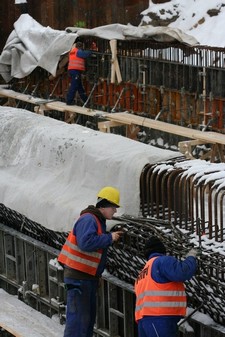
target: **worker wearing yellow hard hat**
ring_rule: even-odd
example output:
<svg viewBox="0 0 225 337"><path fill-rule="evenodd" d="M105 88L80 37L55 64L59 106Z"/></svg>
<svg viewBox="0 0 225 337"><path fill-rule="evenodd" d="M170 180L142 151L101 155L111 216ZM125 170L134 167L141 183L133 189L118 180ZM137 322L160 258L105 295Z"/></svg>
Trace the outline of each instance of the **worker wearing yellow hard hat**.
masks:
<svg viewBox="0 0 225 337"><path fill-rule="evenodd" d="M118 207L120 207L120 193L118 189L110 186L105 186L97 194L97 201L95 206L91 205L82 211L79 218L75 223L59 255L58 260L64 267L64 280L67 290L67 299L66 324L64 332L64 337L89 337L93 336L93 331L96 315L96 296L99 280L106 264L107 248L120 238L123 233L123 231L107 232L106 227L106 219L110 220L116 212Z"/></svg>
<svg viewBox="0 0 225 337"><path fill-rule="evenodd" d="M98 193L97 198L98 196L97 204L96 206L98 207L100 203L104 200L107 201L116 207L120 207L119 202L120 204L120 195L119 190L113 187L109 186L102 188Z"/></svg>

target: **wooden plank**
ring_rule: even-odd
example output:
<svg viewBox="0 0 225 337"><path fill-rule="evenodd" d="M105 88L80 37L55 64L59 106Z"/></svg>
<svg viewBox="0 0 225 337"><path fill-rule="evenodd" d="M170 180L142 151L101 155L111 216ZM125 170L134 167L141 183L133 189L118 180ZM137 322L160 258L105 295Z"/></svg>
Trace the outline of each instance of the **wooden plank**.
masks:
<svg viewBox="0 0 225 337"><path fill-rule="evenodd" d="M128 125L137 125L146 127L181 136L186 138L199 140L204 141L208 143L215 143L225 145L225 135L223 134L210 131L205 132L172 124L139 116L124 112L122 113L106 113L100 110L93 110L74 105L71 106L67 105L64 102L56 101L46 103L41 105L41 111L48 110L55 110L63 112L68 112L80 114L94 117L95 116L101 116L110 121L119 122L117 123ZM18 100L20 100L37 105L37 101L43 102L42 98L33 97L29 95L19 93L12 90L6 89L2 86L0 86L0 96L4 96Z"/></svg>
<svg viewBox="0 0 225 337"><path fill-rule="evenodd" d="M110 46L112 54L111 67L111 83L115 83L115 74L117 78L117 82L120 83L122 82L122 78L119 66L117 55L117 40L110 40Z"/></svg>
<svg viewBox="0 0 225 337"><path fill-rule="evenodd" d="M68 112L81 114L89 116L103 115L104 113L103 111L97 110L92 110L88 108L84 108L76 105L66 105L66 103L59 101L51 101L43 103L43 98L34 97L30 95L18 93L18 92L8 89L7 90L4 86L0 86L0 96L8 97L11 99L22 101L33 104L38 106L37 110L36 108L37 113L42 113L42 115L45 110L55 110L63 112ZM40 106L40 110L39 112L39 108Z"/></svg>
<svg viewBox="0 0 225 337"><path fill-rule="evenodd" d="M2 328L6 331L13 335L15 337L24 337L24 336L14 330L10 327L8 326L4 323L0 322L0 327Z"/></svg>
<svg viewBox="0 0 225 337"><path fill-rule="evenodd" d="M46 110L55 110L63 112L70 112L94 117L94 116L98 115L100 116L104 114L104 111L94 110L88 108L75 105L67 105L63 102L58 101L56 102L52 102L42 105L42 109L43 109L43 105Z"/></svg>
<svg viewBox="0 0 225 337"><path fill-rule="evenodd" d="M210 131L211 132L205 132L172 124L163 122L160 121L134 115L127 113L110 113L112 114L107 113L103 117L109 120L115 121L129 125L133 124L150 128L177 135L192 139L196 139L204 141L208 143L216 143L225 145L225 135L218 133Z"/></svg>
<svg viewBox="0 0 225 337"><path fill-rule="evenodd" d="M115 127L123 125L122 123L111 121L105 121L101 122L98 122L98 129L103 132L108 133L110 133L110 129L111 127Z"/></svg>
<svg viewBox="0 0 225 337"><path fill-rule="evenodd" d="M59 337L63 335L64 327L55 321L37 311L18 299L16 296L11 295L0 289L0 327L1 327L16 337L26 337L30 336L35 337L41 337L45 336L52 337Z"/></svg>
<svg viewBox="0 0 225 337"><path fill-rule="evenodd" d="M205 141L197 140L190 140L186 141L183 141L178 143L178 148L180 152L186 156L186 158L191 159L195 159L195 158L192 153L192 147L195 147L197 145L202 145L206 143ZM209 150L207 153L207 156L209 156Z"/></svg>
<svg viewBox="0 0 225 337"><path fill-rule="evenodd" d="M8 89L3 86L0 86L0 96L12 98L17 100L22 101L33 104L38 104L39 101L43 101L43 98L40 98L34 97L30 95L19 93L15 91Z"/></svg>
<svg viewBox="0 0 225 337"><path fill-rule="evenodd" d="M116 49L116 40L111 40L110 42L110 46L112 54L111 65L111 83L115 83L115 73L116 75L115 65Z"/></svg>

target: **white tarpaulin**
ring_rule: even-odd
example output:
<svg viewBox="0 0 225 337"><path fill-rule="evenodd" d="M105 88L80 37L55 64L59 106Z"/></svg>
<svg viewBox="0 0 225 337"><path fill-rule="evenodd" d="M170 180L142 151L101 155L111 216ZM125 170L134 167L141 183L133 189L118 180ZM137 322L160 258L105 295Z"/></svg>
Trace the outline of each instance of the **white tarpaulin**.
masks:
<svg viewBox="0 0 225 337"><path fill-rule="evenodd" d="M54 76L56 72L57 66L61 55L70 50L77 36L76 34L69 34L64 31L53 30L51 27L44 27L27 14L22 14L14 24L14 29L8 38L5 46L0 56L0 73L6 82L8 82L13 78L23 78L31 73L38 65L49 72Z"/></svg>
<svg viewBox="0 0 225 337"><path fill-rule="evenodd" d="M7 107L0 107L0 203L19 212L24 215L50 229L62 231L71 229L74 219L78 217L81 210L90 204L95 204L97 192L103 187L110 185L118 188L121 193L121 207L118 211L119 215L126 213L135 216L139 215L140 200L139 189L141 171L147 163L153 163L178 156L176 152L160 149L117 135L104 133L74 124L69 124L23 110Z"/></svg>
<svg viewBox="0 0 225 337"><path fill-rule="evenodd" d="M157 41L178 41L186 44L193 45L197 45L197 40L191 36L186 34L178 29L166 27L161 27L143 26L137 27L130 25L114 24L98 27L91 29L77 28L71 27L64 31L54 30L49 27L44 27L27 14L22 14L14 24L14 29L8 39L0 57L0 73L7 83L13 78L22 78L28 75L38 66L46 70L55 77L57 67L60 57L71 49L73 43L78 36L93 36L109 40L142 39L151 38Z"/></svg>
<svg viewBox="0 0 225 337"><path fill-rule="evenodd" d="M79 36L94 36L109 40L115 39L120 40L146 39L150 38L156 41L167 42L177 41L191 46L197 45L198 41L193 37L185 33L179 29L168 27L155 27L150 25L138 26L138 27L130 25L124 25L116 23L113 24L102 26L91 29L71 27L67 27L66 31L75 33Z"/></svg>

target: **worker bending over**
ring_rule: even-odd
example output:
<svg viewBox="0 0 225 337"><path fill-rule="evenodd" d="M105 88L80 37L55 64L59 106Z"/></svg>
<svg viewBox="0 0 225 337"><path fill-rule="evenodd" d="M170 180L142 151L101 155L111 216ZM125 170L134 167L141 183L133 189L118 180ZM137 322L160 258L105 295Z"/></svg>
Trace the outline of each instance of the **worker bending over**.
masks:
<svg viewBox="0 0 225 337"><path fill-rule="evenodd" d="M165 247L159 238L152 236L146 243L144 252L147 262L137 278L135 284L136 303L135 314L135 319L138 324L138 337L177 337L178 329L177 323L185 316L187 303L185 291L184 281L189 280L195 274L197 267L197 262L196 258L197 250L193 249L187 254L185 259L181 261L172 256L167 256Z"/></svg>

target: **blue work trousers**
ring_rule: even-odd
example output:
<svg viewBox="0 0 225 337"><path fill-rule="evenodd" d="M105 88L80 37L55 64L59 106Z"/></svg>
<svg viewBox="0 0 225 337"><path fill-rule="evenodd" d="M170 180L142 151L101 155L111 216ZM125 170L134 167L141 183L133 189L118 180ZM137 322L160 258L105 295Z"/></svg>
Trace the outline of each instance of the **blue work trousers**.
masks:
<svg viewBox="0 0 225 337"><path fill-rule="evenodd" d="M84 104L87 100L87 96L83 87L82 82L81 76L81 72L77 70L69 70L69 75L71 79L71 82L67 96L67 104L72 104L74 100L74 98L77 92L79 93L80 97Z"/></svg>
<svg viewBox="0 0 225 337"><path fill-rule="evenodd" d="M177 324L182 317L174 316L160 316L156 317L150 316L146 316L139 320L138 323L138 337L174 337L178 336L178 328Z"/></svg>
<svg viewBox="0 0 225 337"><path fill-rule="evenodd" d="M96 317L96 297L99 280L77 280L72 286L68 285L67 296L66 320L66 324L64 332L64 337L93 337L93 330Z"/></svg>

